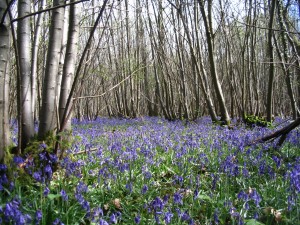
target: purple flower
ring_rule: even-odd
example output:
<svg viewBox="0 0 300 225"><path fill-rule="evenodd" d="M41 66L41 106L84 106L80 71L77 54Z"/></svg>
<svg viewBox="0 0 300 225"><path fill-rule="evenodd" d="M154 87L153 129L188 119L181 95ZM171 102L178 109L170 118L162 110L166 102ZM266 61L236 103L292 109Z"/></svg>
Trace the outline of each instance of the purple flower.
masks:
<svg viewBox="0 0 300 225"><path fill-rule="evenodd" d="M36 181L42 183L43 181L42 177L42 173L39 171L35 172L34 171L33 177Z"/></svg>
<svg viewBox="0 0 300 225"><path fill-rule="evenodd" d="M219 212L217 208L214 212L213 219L214 217L214 223L216 224L220 224L220 221L218 216Z"/></svg>
<svg viewBox="0 0 300 225"><path fill-rule="evenodd" d="M0 172L4 172L7 171L7 166L4 164L0 164Z"/></svg>
<svg viewBox="0 0 300 225"><path fill-rule="evenodd" d="M87 185L82 182L78 182L80 183L76 186L76 193L84 193L88 192L88 188Z"/></svg>
<svg viewBox="0 0 300 225"><path fill-rule="evenodd" d="M115 214L113 213L110 217L110 222L114 224L117 224L117 218Z"/></svg>
<svg viewBox="0 0 300 225"><path fill-rule="evenodd" d="M68 196L65 191L66 190L61 190L60 194L61 194L63 200L66 201L68 200Z"/></svg>
<svg viewBox="0 0 300 225"><path fill-rule="evenodd" d="M108 225L110 224L106 221L102 219L100 219L99 224L100 225Z"/></svg>
<svg viewBox="0 0 300 225"><path fill-rule="evenodd" d="M48 187L45 187L44 192L43 191L44 196L47 196L50 192L50 191Z"/></svg>
<svg viewBox="0 0 300 225"><path fill-rule="evenodd" d="M140 224L141 219L140 215L137 215L134 219L135 224Z"/></svg>
<svg viewBox="0 0 300 225"><path fill-rule="evenodd" d="M35 224L39 224L42 218L42 214L41 210L37 210L35 214Z"/></svg>
<svg viewBox="0 0 300 225"><path fill-rule="evenodd" d="M173 197L174 203L177 204L182 205L183 203L182 197L180 193L176 192Z"/></svg>
<svg viewBox="0 0 300 225"><path fill-rule="evenodd" d="M142 188L141 193L144 194L148 191L148 186L146 185L145 184Z"/></svg>
<svg viewBox="0 0 300 225"><path fill-rule="evenodd" d="M64 222L63 224L59 218L56 218L53 222L52 224L55 225L64 225Z"/></svg>
<svg viewBox="0 0 300 225"><path fill-rule="evenodd" d="M18 165L24 162L24 159L22 157L18 156L14 156L13 161L16 165Z"/></svg>
<svg viewBox="0 0 300 225"><path fill-rule="evenodd" d="M151 204L154 211L162 211L163 207L164 209L164 204L160 198L158 197L156 197L152 202L152 204Z"/></svg>
<svg viewBox="0 0 300 225"><path fill-rule="evenodd" d="M126 188L131 194L132 190L132 183L128 183L130 184L126 184Z"/></svg>
<svg viewBox="0 0 300 225"><path fill-rule="evenodd" d="M171 223L172 217L173 217L173 213L169 212L166 212L165 215L164 219L166 223L167 224Z"/></svg>
<svg viewBox="0 0 300 225"><path fill-rule="evenodd" d="M250 189L249 192L249 197L253 200L254 200L255 203L258 208L259 206L259 204L261 201L262 200L260 196L255 189Z"/></svg>
<svg viewBox="0 0 300 225"><path fill-rule="evenodd" d="M45 166L47 167L44 168L45 177L49 180L51 180L52 176L52 169L50 165L49 164Z"/></svg>

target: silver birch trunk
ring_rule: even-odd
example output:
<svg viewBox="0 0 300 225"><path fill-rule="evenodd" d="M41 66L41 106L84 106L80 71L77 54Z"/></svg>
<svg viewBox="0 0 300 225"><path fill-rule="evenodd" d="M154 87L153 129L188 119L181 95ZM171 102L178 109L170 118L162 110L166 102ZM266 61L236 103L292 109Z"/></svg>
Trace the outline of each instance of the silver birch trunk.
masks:
<svg viewBox="0 0 300 225"><path fill-rule="evenodd" d="M71 5L70 8L69 21L68 40L66 48L66 53L64 65L63 70L63 74L61 86L61 89L59 105L59 113L60 123L63 123L62 119L65 111L66 110L66 106L69 94L70 94L71 84L74 76L75 70L75 64L77 52L77 46L79 35L78 37L79 33L78 17L76 17L76 11L77 6L75 5ZM71 128L71 118L70 116L66 122L65 130L70 130ZM71 0L72 3L75 0Z"/></svg>
<svg viewBox="0 0 300 225"><path fill-rule="evenodd" d="M1 25L0 23L0 41L1 39L0 46L0 164L3 160L5 155L5 150L10 143L9 119L8 112L9 107L8 98L9 89L8 76L9 55L10 37L8 26L8 21L5 19ZM3 14L7 7L6 0L0 0L0 18L2 18L4 14Z"/></svg>
<svg viewBox="0 0 300 225"><path fill-rule="evenodd" d="M44 13L39 13L37 16L35 24L34 36L32 50L32 59L31 70L32 82L31 80L32 96L32 107L33 119L36 120L37 120L36 112L36 108L37 88L37 71L38 63L37 65L38 59L38 55L39 45L41 37L40 38L41 32L41 26L42 20ZM43 10L45 7L45 0L40 0L39 3L39 10Z"/></svg>
<svg viewBox="0 0 300 225"><path fill-rule="evenodd" d="M28 17L19 21L18 20L17 37L18 59L20 74L21 83L20 92L21 100L20 104L21 122L21 150L23 151L29 141L34 135L34 123L32 109L32 87L31 64L31 38L30 17ZM31 5L31 0L19 0L18 3L18 17L22 17L28 15L30 12Z"/></svg>
<svg viewBox="0 0 300 225"><path fill-rule="evenodd" d="M54 132L55 128L57 128L57 122L58 117L57 112L58 111L56 103L57 103L56 98L57 73L58 73L60 54L61 50L62 40L64 21L64 7L54 9L52 12L49 40L47 58L45 73L43 84L42 97L42 104L40 112L40 123L39 128L38 135L41 139L51 132ZM65 3L63 0L54 0L53 5L54 7Z"/></svg>

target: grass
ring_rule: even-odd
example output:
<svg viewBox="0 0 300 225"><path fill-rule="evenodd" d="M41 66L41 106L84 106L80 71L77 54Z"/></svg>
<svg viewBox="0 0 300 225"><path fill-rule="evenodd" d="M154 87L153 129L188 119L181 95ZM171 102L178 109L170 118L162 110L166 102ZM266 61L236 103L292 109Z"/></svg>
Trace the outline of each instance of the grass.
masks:
<svg viewBox="0 0 300 225"><path fill-rule="evenodd" d="M300 224L300 211L299 202L300 182L300 170L299 135L297 130L290 134L285 145L281 150L281 154L275 155L270 150L274 143L244 147L250 142L272 131L268 128L255 127L250 130L241 125L230 129L211 124L209 118L202 118L195 122L187 124L180 121L170 122L160 118L143 118L132 120L108 119L103 118L92 121L73 122L74 144L68 151L68 156L58 163L59 169L55 172L49 170L48 164L53 165L57 159L50 155L43 155L39 165L35 162L27 163L24 168L17 167L18 163L13 163L7 168L0 169L1 179L3 188L0 193L0 216L3 224L148 224L274 224ZM10 179L6 181L4 177L11 169ZM34 179L25 175L30 171ZM85 153L75 154L85 149Z"/></svg>

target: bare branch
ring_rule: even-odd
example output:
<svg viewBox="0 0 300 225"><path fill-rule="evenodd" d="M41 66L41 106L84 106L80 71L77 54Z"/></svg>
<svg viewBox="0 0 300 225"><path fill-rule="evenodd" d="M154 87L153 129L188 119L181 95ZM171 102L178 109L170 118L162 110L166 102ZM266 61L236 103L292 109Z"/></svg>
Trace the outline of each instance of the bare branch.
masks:
<svg viewBox="0 0 300 225"><path fill-rule="evenodd" d="M79 1L68 3L66 4L53 7L42 10L32 13L31 13L27 15L22 17L18 17L18 18L12 20L11 23L18 22L16 21L22 20L28 17L29 17L42 13L54 10L58 8L59 8L71 5L77 4L83 2L90 1L88 0L79 0Z"/></svg>

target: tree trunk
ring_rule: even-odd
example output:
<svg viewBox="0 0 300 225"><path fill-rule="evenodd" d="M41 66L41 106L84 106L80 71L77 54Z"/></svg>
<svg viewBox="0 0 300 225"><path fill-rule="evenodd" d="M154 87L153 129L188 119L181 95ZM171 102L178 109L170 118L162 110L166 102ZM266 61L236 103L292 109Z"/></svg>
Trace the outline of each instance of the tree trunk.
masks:
<svg viewBox="0 0 300 225"><path fill-rule="evenodd" d="M66 109L66 105L69 94L70 93L71 85L74 76L75 68L75 64L77 52L78 33L79 33L78 19L76 16L76 11L77 6L75 5L70 5L69 23L68 40L66 50L66 54L63 71L63 76L61 85L61 89L59 105L59 113L60 123L62 123L63 114ZM67 130L71 129L71 121L72 120L68 119L65 129L67 129ZM72 3L75 0L71 0Z"/></svg>
<svg viewBox="0 0 300 225"><path fill-rule="evenodd" d="M18 60L20 72L21 85L20 89L21 93L21 100L20 104L21 114L21 125L22 129L21 134L21 151L23 151L30 140L34 135L34 126L32 100L32 86L31 63L31 40L30 17L24 18L26 19L19 20L17 30L17 36ZM18 17L22 17L28 15L30 12L30 8L31 0L19 0L18 3Z"/></svg>
<svg viewBox="0 0 300 225"><path fill-rule="evenodd" d="M211 16L212 0L208 0L208 4L207 8L208 10L207 14L206 14L204 6L204 1L202 0L198 0L198 1L200 5L200 11L204 21L204 24L208 49L208 53L210 68L213 83L221 115L221 121L225 124L230 124L230 120L228 112L222 90L220 82L218 77L215 60L214 54L214 50L213 41L214 39L212 31L212 21Z"/></svg>
<svg viewBox="0 0 300 225"><path fill-rule="evenodd" d="M32 94L31 92L32 98L32 109L33 117L34 121L38 119L35 112L36 112L36 108L37 88L37 80L38 56L39 45L41 38L41 26L42 20L44 13L37 14L37 18L35 24L34 36L33 43L32 54L31 73L32 78L31 82ZM39 10L43 10L45 7L45 0L40 0L39 3Z"/></svg>
<svg viewBox="0 0 300 225"><path fill-rule="evenodd" d="M274 18L276 1L271 1L270 12L270 16L268 28L269 28L268 35L268 47L269 75L268 87L267 100L267 110L266 108L267 116L267 121L270 122L272 121L273 107L273 94L274 90L273 86L275 73L274 63L273 42L272 40L273 36L273 22Z"/></svg>
<svg viewBox="0 0 300 225"><path fill-rule="evenodd" d="M40 124L38 134L39 138L43 139L49 132L53 132L57 126L57 110L56 87L57 81L56 81L59 65L59 59L61 48L62 42L62 38L64 22L64 7L54 9L52 12L49 41L46 67L42 93L42 104L40 112ZM63 0L54 0L53 5L54 7L65 3Z"/></svg>
<svg viewBox="0 0 300 225"><path fill-rule="evenodd" d="M9 25L6 17L1 25L0 23L0 38L1 42L0 43L0 163L2 163L5 155L5 149L9 146L10 142L9 119L8 111L9 107L8 98L9 89L8 74L9 63L8 58L9 60L10 37L9 28L8 30ZM6 0L0 0L0 18L2 18L7 7Z"/></svg>

